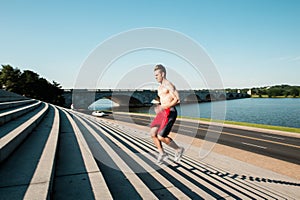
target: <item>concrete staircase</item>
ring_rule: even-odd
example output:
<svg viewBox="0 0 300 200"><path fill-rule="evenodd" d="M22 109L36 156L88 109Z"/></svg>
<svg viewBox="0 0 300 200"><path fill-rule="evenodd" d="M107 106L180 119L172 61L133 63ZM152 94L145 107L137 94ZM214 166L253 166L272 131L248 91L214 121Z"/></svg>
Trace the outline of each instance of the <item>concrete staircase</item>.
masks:
<svg viewBox="0 0 300 200"><path fill-rule="evenodd" d="M10 92L6 91L2 89L0 89L0 103L3 102L16 101L28 99L29 98L23 97L25 96L20 95Z"/></svg>
<svg viewBox="0 0 300 200"><path fill-rule="evenodd" d="M1 158L0 175L0 199L126 199L289 199L290 197L283 193L263 187L259 183L252 180L248 180L236 174L231 174L219 168L203 163L192 157L185 155L179 164L172 161L172 151L167 149L171 159L160 165L156 164L156 150L147 132L141 131L129 126L121 125L113 121L95 117L35 100L19 100L0 103L0 154Z"/></svg>

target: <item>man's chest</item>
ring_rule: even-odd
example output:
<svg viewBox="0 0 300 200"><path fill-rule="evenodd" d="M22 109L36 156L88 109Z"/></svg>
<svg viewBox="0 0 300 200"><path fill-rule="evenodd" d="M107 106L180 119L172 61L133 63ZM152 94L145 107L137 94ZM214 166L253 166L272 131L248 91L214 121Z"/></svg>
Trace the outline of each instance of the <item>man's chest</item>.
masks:
<svg viewBox="0 0 300 200"><path fill-rule="evenodd" d="M158 95L161 97L165 96L169 94L169 90L165 87L162 85L158 87Z"/></svg>

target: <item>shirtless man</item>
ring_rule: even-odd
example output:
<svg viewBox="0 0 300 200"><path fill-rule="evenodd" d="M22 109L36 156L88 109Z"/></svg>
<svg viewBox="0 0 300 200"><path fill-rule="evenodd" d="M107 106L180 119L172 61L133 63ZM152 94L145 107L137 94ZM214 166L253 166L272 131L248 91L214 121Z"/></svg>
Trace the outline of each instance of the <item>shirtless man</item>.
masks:
<svg viewBox="0 0 300 200"><path fill-rule="evenodd" d="M154 74L157 81L160 85L158 88L158 95L160 99L160 104L155 107L156 116L152 122L150 126L151 128L150 133L155 145L158 149L159 154L157 161L158 163L162 163L163 160L169 156L163 150L162 142L175 149L175 156L174 161L177 162L179 161L183 153L184 149L183 147L180 147L168 136L175 121L177 116L177 111L175 107L180 101L178 92L175 87L171 82L166 79L166 68L162 65L156 65L154 69Z"/></svg>

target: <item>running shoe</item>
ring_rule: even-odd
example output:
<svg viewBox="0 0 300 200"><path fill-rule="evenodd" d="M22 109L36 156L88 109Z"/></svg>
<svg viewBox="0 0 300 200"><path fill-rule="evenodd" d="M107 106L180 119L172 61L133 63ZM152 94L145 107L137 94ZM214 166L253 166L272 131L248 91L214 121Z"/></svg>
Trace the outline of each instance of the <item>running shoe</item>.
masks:
<svg viewBox="0 0 300 200"><path fill-rule="evenodd" d="M157 163L160 164L164 162L162 161L164 161L168 158L168 154L166 153L162 153L164 154L159 154L157 159Z"/></svg>
<svg viewBox="0 0 300 200"><path fill-rule="evenodd" d="M177 162L179 162L182 156L185 149L182 147L180 147L180 149L175 151L174 161Z"/></svg>

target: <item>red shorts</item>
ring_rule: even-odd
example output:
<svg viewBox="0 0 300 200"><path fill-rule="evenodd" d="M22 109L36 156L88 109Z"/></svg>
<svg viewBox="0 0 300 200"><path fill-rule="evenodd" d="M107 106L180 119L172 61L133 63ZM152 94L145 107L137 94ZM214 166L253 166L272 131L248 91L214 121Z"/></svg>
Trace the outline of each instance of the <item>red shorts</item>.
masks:
<svg viewBox="0 0 300 200"><path fill-rule="evenodd" d="M175 121L177 116L177 112L175 108L176 107L170 107L172 108L165 109L158 113L157 114L155 118L153 120L150 126L151 128L154 127L158 127L158 134L162 136L162 137L166 137L169 133Z"/></svg>

